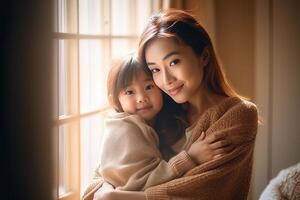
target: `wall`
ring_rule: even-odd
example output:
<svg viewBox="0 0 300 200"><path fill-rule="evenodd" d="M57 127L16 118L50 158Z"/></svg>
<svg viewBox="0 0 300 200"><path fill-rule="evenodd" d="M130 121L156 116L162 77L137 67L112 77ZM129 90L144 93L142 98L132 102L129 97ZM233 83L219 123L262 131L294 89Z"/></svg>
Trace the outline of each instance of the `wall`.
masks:
<svg viewBox="0 0 300 200"><path fill-rule="evenodd" d="M300 75L300 62L299 58L300 46L300 41L299 37L300 33L300 25L299 21L300 15L299 11L300 7L300 2L291 0L286 1L274 0L270 1L264 0L262 1L257 1L257 11L256 28L257 32L256 47L256 84L256 98L264 119L264 124L260 128L256 148L256 157L254 181L254 197L257 198L270 179L277 175L280 170L288 167L300 161L299 147L300 145L300 129L298 125L300 108L299 104L300 100L300 83L299 79Z"/></svg>
<svg viewBox="0 0 300 200"><path fill-rule="evenodd" d="M216 47L229 80L237 91L244 96L253 99L254 95L254 24L254 5L252 0L245 0L241 1L237 0L225 0L221 1L215 1L215 11L216 15L215 19L216 33Z"/></svg>
<svg viewBox="0 0 300 200"><path fill-rule="evenodd" d="M273 99L272 104L272 155L271 162L272 168L271 172L272 176L276 175L279 170L293 164L297 161L300 162L300 130L299 126L300 104L300 61L299 57L300 49L300 12L300 2L291 0L285 1L273 0L273 34L272 43L273 41L272 63L273 67L272 72L272 95Z"/></svg>
<svg viewBox="0 0 300 200"><path fill-rule="evenodd" d="M214 44L215 42L216 37L215 34L215 4L213 0L187 0L189 1L185 1L185 5L184 6L186 9L188 11L194 15L196 19L197 19L210 35L213 42Z"/></svg>

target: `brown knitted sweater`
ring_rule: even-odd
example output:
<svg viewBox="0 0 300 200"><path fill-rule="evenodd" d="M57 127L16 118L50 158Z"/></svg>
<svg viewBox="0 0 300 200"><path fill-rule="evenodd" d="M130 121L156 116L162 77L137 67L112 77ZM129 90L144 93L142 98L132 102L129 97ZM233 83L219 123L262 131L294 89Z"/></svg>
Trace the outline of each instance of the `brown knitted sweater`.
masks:
<svg viewBox="0 0 300 200"><path fill-rule="evenodd" d="M255 139L257 131L257 110L255 105L247 101L234 97L229 97L217 105L208 109L199 119L194 127L191 135L182 150L188 150L192 143L196 141L202 131L206 132L206 135L215 134L222 132L227 133L234 141L236 145L235 149L223 156L211 161L201 164L190 170L181 177L160 185L148 188L145 192L148 200L181 199L191 200L214 199L247 199L250 182L253 159L253 152ZM85 200L93 199L93 195L101 186L103 181L100 177L96 177L94 181L87 189L83 197Z"/></svg>

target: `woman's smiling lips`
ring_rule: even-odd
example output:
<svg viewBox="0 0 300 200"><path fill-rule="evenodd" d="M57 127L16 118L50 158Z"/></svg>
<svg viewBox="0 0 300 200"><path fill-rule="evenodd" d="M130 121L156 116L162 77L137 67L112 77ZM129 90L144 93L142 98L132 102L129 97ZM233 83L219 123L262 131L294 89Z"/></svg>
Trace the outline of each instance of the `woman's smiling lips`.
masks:
<svg viewBox="0 0 300 200"><path fill-rule="evenodd" d="M182 88L184 84L177 86L167 90L170 95L173 96L174 96L178 93L179 93Z"/></svg>

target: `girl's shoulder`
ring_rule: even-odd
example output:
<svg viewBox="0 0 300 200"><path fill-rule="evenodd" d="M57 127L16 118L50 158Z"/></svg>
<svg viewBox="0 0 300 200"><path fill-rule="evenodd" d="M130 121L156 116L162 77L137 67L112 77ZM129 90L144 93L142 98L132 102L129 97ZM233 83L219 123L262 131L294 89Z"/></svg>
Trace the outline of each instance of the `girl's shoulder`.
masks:
<svg viewBox="0 0 300 200"><path fill-rule="evenodd" d="M134 121L142 123L146 123L145 122L139 115L126 113L127 112L112 112L108 114L106 120L107 120L111 121L109 120L125 121Z"/></svg>
<svg viewBox="0 0 300 200"><path fill-rule="evenodd" d="M115 126L121 127L128 126L126 127L131 127L135 129L139 129L151 131L154 131L154 129L146 123L146 121L140 116L136 114L131 114L124 112L111 112L106 118L104 122L105 126L108 127L117 127Z"/></svg>

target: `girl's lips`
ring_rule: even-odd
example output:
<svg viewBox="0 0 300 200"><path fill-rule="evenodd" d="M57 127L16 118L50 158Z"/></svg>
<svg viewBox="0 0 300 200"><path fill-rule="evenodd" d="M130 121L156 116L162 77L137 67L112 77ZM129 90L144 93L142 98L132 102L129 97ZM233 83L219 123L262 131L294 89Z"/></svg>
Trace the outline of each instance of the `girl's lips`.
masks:
<svg viewBox="0 0 300 200"><path fill-rule="evenodd" d="M152 108L152 106L144 106L146 107L137 108L137 112L143 112L148 110Z"/></svg>
<svg viewBox="0 0 300 200"><path fill-rule="evenodd" d="M167 90L170 95L173 96L174 96L178 93L179 93L182 88L184 84L181 85L177 87L172 88L168 90Z"/></svg>

